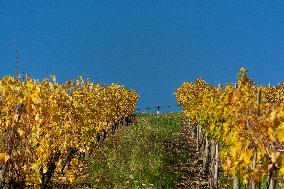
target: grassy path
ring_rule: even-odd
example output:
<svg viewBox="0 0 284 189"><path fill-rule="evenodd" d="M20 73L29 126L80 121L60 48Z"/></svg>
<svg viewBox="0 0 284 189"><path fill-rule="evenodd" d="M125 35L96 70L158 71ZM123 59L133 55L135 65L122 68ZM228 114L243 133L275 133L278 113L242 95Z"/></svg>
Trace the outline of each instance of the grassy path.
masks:
<svg viewBox="0 0 284 189"><path fill-rule="evenodd" d="M165 142L165 152L169 154L166 156L172 156L173 162L168 165L168 171L175 173L179 175L179 179L178 179L175 187L185 189L208 189L209 185L207 175L204 174L203 161L199 158L201 157L198 153L196 145L196 141L191 135L191 133L188 127L183 127L181 131L173 135L169 140Z"/></svg>
<svg viewBox="0 0 284 189"><path fill-rule="evenodd" d="M154 116L150 115L138 115L136 124L130 127L119 130L118 133L106 140L95 152L92 156L92 160L89 165L90 169L89 174L90 181L92 184L91 188L116 188L120 189L135 188L159 189L166 188L198 188L196 187L206 188L206 182L204 182L204 175L199 174L199 167L195 150L194 141L190 140L187 129L181 123L181 113L173 113L171 114L163 114Z"/></svg>

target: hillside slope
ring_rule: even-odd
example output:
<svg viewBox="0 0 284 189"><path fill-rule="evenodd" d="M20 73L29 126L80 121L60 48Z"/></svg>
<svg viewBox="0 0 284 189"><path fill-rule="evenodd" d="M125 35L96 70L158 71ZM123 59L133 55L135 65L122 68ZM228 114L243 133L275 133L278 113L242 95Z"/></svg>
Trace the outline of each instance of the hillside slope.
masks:
<svg viewBox="0 0 284 189"><path fill-rule="evenodd" d="M195 152L194 142L189 139L187 128L181 124L181 113L169 113L171 114L152 115L142 114L137 116L136 124L127 128L123 128L115 135L106 140L95 152L89 166L90 167L89 180L92 184L91 188L168 188L195 188L200 181L204 185L207 184L199 180L204 177L198 173L198 164L196 169L192 167L195 162L196 157Z"/></svg>

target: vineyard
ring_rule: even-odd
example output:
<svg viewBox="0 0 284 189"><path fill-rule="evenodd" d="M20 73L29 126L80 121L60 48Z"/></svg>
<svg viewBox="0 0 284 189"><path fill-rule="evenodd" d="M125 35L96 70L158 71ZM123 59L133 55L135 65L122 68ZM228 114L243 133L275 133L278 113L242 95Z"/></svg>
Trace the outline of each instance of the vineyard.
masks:
<svg viewBox="0 0 284 189"><path fill-rule="evenodd" d="M248 188L253 189L260 188L275 189L283 184L284 172L284 83L274 86L264 86L255 84L248 76L248 72L245 68L241 68L236 83L232 84L213 86L200 79L190 83L186 82L178 88L175 94L178 102L183 108L183 113L155 115L143 114L135 114L136 104L139 97L136 92L117 84L103 85L85 81L81 78L59 84L54 76L41 81L32 79L28 77L22 80L8 76L0 79L0 131L1 135L0 146L0 188L63 188L67 186L71 188L204 188ZM86 166L93 167L92 172L86 173ZM86 185L79 187L78 183L86 181ZM124 127L130 125L134 127Z"/></svg>
<svg viewBox="0 0 284 189"><path fill-rule="evenodd" d="M0 131L1 135L0 148L0 164L1 168L0 177L0 187L19 188L29 187L36 188L47 188L52 181L64 183L71 183L76 181L77 176L82 170L80 159L88 158L98 144L105 139L108 134L115 132L119 126L130 124L133 120L133 115L136 105L138 97L135 91L129 90L122 86L116 84L106 85L95 84L89 81L85 81L81 78L61 84L57 82L54 76L49 79L39 81L27 78L21 82L18 78L8 77L0 78Z"/></svg>
<svg viewBox="0 0 284 189"><path fill-rule="evenodd" d="M237 189L242 185L253 189L263 187L261 183L266 182L265 188L276 188L277 183L284 175L284 107L283 103L284 99L284 86L282 83L277 86L266 86L256 85L252 80L248 78L248 71L242 67L239 73L237 82L235 84L219 85L215 87L207 83L203 79L199 79L192 83L186 82L176 91L177 101L182 105L187 124L192 128L192 135L195 136L197 143L197 148L202 156L204 165L203 170L207 174L210 181L210 188L219 188L221 184L220 178L225 178L232 181L233 187ZM222 187L228 188L227 185Z"/></svg>

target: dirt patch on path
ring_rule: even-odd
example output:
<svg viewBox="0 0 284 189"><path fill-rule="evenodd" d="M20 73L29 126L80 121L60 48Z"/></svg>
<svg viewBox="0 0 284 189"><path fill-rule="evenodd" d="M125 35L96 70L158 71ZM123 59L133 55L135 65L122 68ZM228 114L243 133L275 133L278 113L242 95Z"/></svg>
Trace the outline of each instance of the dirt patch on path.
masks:
<svg viewBox="0 0 284 189"><path fill-rule="evenodd" d="M170 138L165 141L164 146L164 150L168 157L171 157L167 161L167 170L173 174L177 174L179 179L176 185L177 188L184 189L209 189L209 184L208 180L207 175L204 174L203 169L203 163L200 157L201 157L198 153L196 145L196 141L191 135L190 129L188 127L184 127L181 132L174 135Z"/></svg>

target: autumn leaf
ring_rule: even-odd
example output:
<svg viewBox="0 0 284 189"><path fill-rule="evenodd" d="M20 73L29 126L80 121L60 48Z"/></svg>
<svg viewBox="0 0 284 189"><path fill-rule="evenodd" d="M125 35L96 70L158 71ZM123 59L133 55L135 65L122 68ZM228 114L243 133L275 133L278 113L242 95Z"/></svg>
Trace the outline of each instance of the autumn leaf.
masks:
<svg viewBox="0 0 284 189"><path fill-rule="evenodd" d="M284 122L283 122L277 127L276 131L278 138L278 139L280 142L284 142Z"/></svg>
<svg viewBox="0 0 284 189"><path fill-rule="evenodd" d="M0 153L0 164L6 163L10 158L10 156L4 153Z"/></svg>

